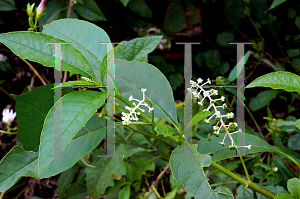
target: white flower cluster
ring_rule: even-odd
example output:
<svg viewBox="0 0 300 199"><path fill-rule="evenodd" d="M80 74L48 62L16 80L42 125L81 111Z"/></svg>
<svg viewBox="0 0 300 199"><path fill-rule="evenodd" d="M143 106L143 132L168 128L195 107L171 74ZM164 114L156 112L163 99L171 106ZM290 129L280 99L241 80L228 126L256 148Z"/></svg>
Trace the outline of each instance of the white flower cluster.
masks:
<svg viewBox="0 0 300 199"><path fill-rule="evenodd" d="M220 101L224 102L226 97L222 96L220 98L214 99L213 100L212 96L217 96L219 91L212 89L209 91L203 90L203 86L207 84L211 84L211 82L209 78L208 77L207 82L206 82L202 84L203 80L204 79L198 78L196 83L195 81L190 80L191 87L186 89L190 92L195 96L195 98L199 99L201 92L203 92L203 99L199 102L197 103L202 106L203 106L203 102L206 97L210 100L210 105L205 109L202 111L210 111L210 110L212 106L214 110L214 114L208 119L205 119L204 122L208 124L209 124L211 119L215 116L215 120L218 121L216 125L212 127L214 131L213 134L217 137L221 136L220 135L220 130L222 127L227 129L228 131L233 133L229 133L229 138L231 139L231 145L228 147L233 150L237 148L238 147L246 147L251 150L251 145L247 146L236 146L231 136L230 135L236 133L242 132L241 128L237 131L236 132L237 124L238 123L232 122L231 122L227 125L226 126L221 118L225 117L228 119L232 119L234 115L235 114L231 112L225 115L221 115L220 110L219 112L217 108L223 108L223 109L227 108L227 106L225 102L222 106L217 106L214 104L216 101ZM225 146L224 142L227 135L227 131L226 133L223 140L223 141L219 143L221 146Z"/></svg>
<svg viewBox="0 0 300 199"><path fill-rule="evenodd" d="M127 106L124 108L130 111L130 113L128 113L122 112L123 117L121 117L122 121L123 124L128 125L132 122L129 121L132 120L138 121L137 115L140 115L140 112L134 112L138 109L143 112L146 110L139 108L141 105L145 106L149 108L149 112L150 112L154 109L153 107L151 108L145 101L145 94L146 90L147 89L143 88L141 90L143 93L143 98L142 100L134 99L132 95L129 97L129 101L135 100L139 103L137 105L134 101L132 104L136 107L132 107L132 108Z"/></svg>

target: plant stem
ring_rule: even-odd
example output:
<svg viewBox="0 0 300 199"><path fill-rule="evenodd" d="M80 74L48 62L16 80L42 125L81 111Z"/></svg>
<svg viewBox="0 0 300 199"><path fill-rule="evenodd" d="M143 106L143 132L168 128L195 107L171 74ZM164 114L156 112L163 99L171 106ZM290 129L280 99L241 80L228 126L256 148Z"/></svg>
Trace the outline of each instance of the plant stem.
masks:
<svg viewBox="0 0 300 199"><path fill-rule="evenodd" d="M250 182L241 177L240 177L213 161L211 162L211 166L225 174L233 179L237 181L246 187L252 189L254 191L258 192L263 195L269 198L274 199L275 197L275 195L266 190L262 188L256 184L250 181Z"/></svg>
<svg viewBox="0 0 300 199"><path fill-rule="evenodd" d="M11 95L5 90L0 86L0 90L2 91L12 99L15 101L15 98Z"/></svg>
<svg viewBox="0 0 300 199"><path fill-rule="evenodd" d="M47 84L40 75L30 63L26 60L21 57L19 57L22 61L26 63L33 71L41 81L43 84L43 85L47 85Z"/></svg>
<svg viewBox="0 0 300 199"><path fill-rule="evenodd" d="M236 184L240 182L234 181L227 181L229 182L225 182L213 184L209 185L212 187L215 187L223 185L232 184Z"/></svg>
<svg viewBox="0 0 300 199"><path fill-rule="evenodd" d="M72 5L72 0L69 0L69 6L67 16L67 18L70 18L71 11L73 4Z"/></svg>
<svg viewBox="0 0 300 199"><path fill-rule="evenodd" d="M264 139L264 137L260 129L260 128L257 123L255 119L248 108L247 107L246 105L244 106L247 111L255 124L259 132L263 139Z"/></svg>

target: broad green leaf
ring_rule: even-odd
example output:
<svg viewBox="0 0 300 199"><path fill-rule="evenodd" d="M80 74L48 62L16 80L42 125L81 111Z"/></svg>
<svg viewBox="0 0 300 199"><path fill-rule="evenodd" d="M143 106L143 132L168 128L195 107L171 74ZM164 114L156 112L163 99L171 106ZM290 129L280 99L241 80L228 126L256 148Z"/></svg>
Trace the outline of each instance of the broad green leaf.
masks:
<svg viewBox="0 0 300 199"><path fill-rule="evenodd" d="M116 149L115 154L118 156L99 157L99 155L105 155L105 151L101 150L94 151L92 155L93 160L92 160L91 164L97 167L92 168L86 168L86 176L87 188L90 195L94 198L96 198L105 193L106 188L114 186L114 181L112 175L115 173L122 175L126 174L125 162L122 160L129 157L133 154L139 151L145 149L139 148L130 148L126 145L120 144Z"/></svg>
<svg viewBox="0 0 300 199"><path fill-rule="evenodd" d="M298 49L288 49L287 52L288 56L292 57L296 57L300 55L300 50Z"/></svg>
<svg viewBox="0 0 300 199"><path fill-rule="evenodd" d="M196 198L206 199L211 198L233 198L233 196L225 194L212 190L210 186L207 178L204 172L203 167L208 167L211 163L211 157L208 155L199 155L197 151L197 145L191 145L191 149L189 146L185 147L181 145L174 150L171 155L170 162L172 173L175 179L184 185L185 191L191 194Z"/></svg>
<svg viewBox="0 0 300 199"><path fill-rule="evenodd" d="M237 191L236 199L254 199L253 191L251 189L247 188L242 185L240 185L237 189L236 193Z"/></svg>
<svg viewBox="0 0 300 199"><path fill-rule="evenodd" d="M152 18L152 12L150 8L146 3L145 0L131 0L128 5L129 5L129 7L132 11L137 13L143 17L150 18Z"/></svg>
<svg viewBox="0 0 300 199"><path fill-rule="evenodd" d="M106 21L106 19L102 12L95 1L93 0L83 0L84 3L82 4L79 3L74 5L73 7L79 15L88 20L93 21Z"/></svg>
<svg viewBox="0 0 300 199"><path fill-rule="evenodd" d="M300 129L300 119L296 120L298 121L295 121L295 125Z"/></svg>
<svg viewBox="0 0 300 199"><path fill-rule="evenodd" d="M101 63L104 57L112 48L112 46L109 38L105 31L97 26L89 22L80 20L72 19L61 19L53 22L44 26L43 34L45 33L59 38L71 43L77 49L78 49L87 60L91 66L97 78L100 82L100 75Z"/></svg>
<svg viewBox="0 0 300 199"><path fill-rule="evenodd" d="M115 54L118 49L122 43L118 44L114 49L112 49L105 55L101 64L100 73L102 83L107 72L107 68L114 57Z"/></svg>
<svg viewBox="0 0 300 199"><path fill-rule="evenodd" d="M229 32L224 32L226 31L222 32L218 34L216 39L218 44L221 46L225 47L226 46L230 46L229 42L234 42L234 37L233 33Z"/></svg>
<svg viewBox="0 0 300 199"><path fill-rule="evenodd" d="M62 198L65 199L82 199L87 197L88 196L89 196L87 189L85 184L81 183L75 183L71 185L67 191L66 195Z"/></svg>
<svg viewBox="0 0 300 199"><path fill-rule="evenodd" d="M297 75L290 72L282 71L277 71L279 72L275 72L269 73L260 77L259 77L246 86L246 88L261 87L270 87L274 89L282 89L289 92L296 92L300 93L300 76Z"/></svg>
<svg viewBox="0 0 300 199"><path fill-rule="evenodd" d="M112 187L107 188L106 193L106 194L110 194L111 195L116 192L119 188L125 185L131 184L129 183L131 182L121 180L114 180L114 186Z"/></svg>
<svg viewBox="0 0 300 199"><path fill-rule="evenodd" d="M97 110L104 102L106 98L106 93L91 91L85 90L87 91L78 91L67 94L63 98L56 102L49 112L45 120L43 130L41 134L39 153L39 175L41 175L42 171L46 172L50 169L48 167L51 162L57 159L63 159L57 156L61 155L66 155L62 153L58 154L54 154L55 147L59 147L63 150L66 148L76 134L86 123L93 115ZM55 135L54 128L54 108L60 105L62 106L62 118L61 122L62 128L62 135ZM54 143L55 136L59 136L60 142ZM77 156L71 150L71 156ZM57 165L58 167L62 167L64 165ZM65 157L64 159L69 159ZM61 144L60 146L57 144Z"/></svg>
<svg viewBox="0 0 300 199"><path fill-rule="evenodd" d="M171 135L176 134L176 132L174 128L168 125L161 124L157 124L159 125L156 125L154 129L157 133L158 135L161 134L165 136L163 137L167 137Z"/></svg>
<svg viewBox="0 0 300 199"><path fill-rule="evenodd" d="M16 9L15 5L14 0L1 0L0 3L0 11L7 11L16 10Z"/></svg>
<svg viewBox="0 0 300 199"><path fill-rule="evenodd" d="M84 86L82 87L87 86L94 85L94 86L98 84L94 82L91 82L83 80L79 80L77 81L70 81L62 83L61 84L54 87L54 88L65 87L71 87L76 85L79 86Z"/></svg>
<svg viewBox="0 0 300 199"><path fill-rule="evenodd" d="M24 149L17 145L11 149L3 158L0 163L0 192L2 192L8 189L23 176L29 176L37 178L38 176L37 168L38 166L37 157L38 159L38 154L34 152L30 151L24 151Z"/></svg>
<svg viewBox="0 0 300 199"><path fill-rule="evenodd" d="M132 61L134 60L142 62L148 62L148 58L147 55L153 51L162 39L162 36L148 36L150 37L146 37L136 38L129 41L125 41L121 42L123 43L116 52L115 57L118 58L124 59L128 61Z"/></svg>
<svg viewBox="0 0 300 199"><path fill-rule="evenodd" d="M129 199L130 197L130 185L125 185L127 186L123 187L119 193L119 198L125 199Z"/></svg>
<svg viewBox="0 0 300 199"><path fill-rule="evenodd" d="M249 108L253 111L256 111L268 105L272 99L273 99L278 95L279 91L275 90L267 90L259 93L255 98L251 100L249 104Z"/></svg>
<svg viewBox="0 0 300 199"><path fill-rule="evenodd" d="M120 0L124 6L125 7L126 7L130 0Z"/></svg>
<svg viewBox="0 0 300 199"><path fill-rule="evenodd" d="M73 155L69 157L64 157L58 158L50 164L47 170L40 175L40 178L47 178L55 175L73 166L80 158L84 156L96 147L101 142L105 135L106 131L106 120L96 117L92 117L88 122L85 127L81 129L65 149L62 154ZM12 186L15 182L23 176L29 176L33 177L38 178L38 154L34 152L30 151L24 151L24 149L19 146L15 146L1 161L0 166L0 192L6 190ZM20 164L16 164L17 161Z"/></svg>
<svg viewBox="0 0 300 199"><path fill-rule="evenodd" d="M79 168L78 164L75 165L69 169L60 174L60 175L57 181L57 187L56 191L58 198L63 198L65 192L68 188L69 186L72 182L75 176L75 174L78 168Z"/></svg>
<svg viewBox="0 0 300 199"><path fill-rule="evenodd" d="M169 1L167 6L166 13L164 19L163 25L164 29L167 33L174 34L182 30L183 30L186 25L186 21L185 16L183 5L181 0L172 0L174 1Z"/></svg>
<svg viewBox="0 0 300 199"><path fill-rule="evenodd" d="M206 111L205 112L201 112L197 113L187 125L184 130L185 131L186 129L191 127L194 126L194 125L207 117L212 114L212 112Z"/></svg>
<svg viewBox="0 0 300 199"><path fill-rule="evenodd" d="M281 193L277 195L276 195L275 199L296 199L290 195L291 194L285 193Z"/></svg>
<svg viewBox="0 0 300 199"><path fill-rule="evenodd" d="M294 178L289 180L288 179L287 186L288 190L292 196L296 199L300 198L300 180L298 178Z"/></svg>
<svg viewBox="0 0 300 199"><path fill-rule="evenodd" d="M86 76L93 79L95 75L92 68L89 63L83 55L73 46L69 44L65 41L47 34L37 32L27 31L21 31L17 32L4 33L0 34L0 42L6 46L15 54L22 57L22 58L37 62L45 66L52 67L54 66L54 44L46 44L49 43L63 43L62 48L61 71L68 71Z"/></svg>
<svg viewBox="0 0 300 199"><path fill-rule="evenodd" d="M142 95L141 88L146 88L145 96L146 100L150 101L154 108L154 116L161 118L170 122L175 126L177 122L177 117L173 94L171 87L168 81L164 75L154 66L149 64L136 61L128 61L116 58L115 61L116 68L115 71L115 83L120 93L127 101L131 94L135 99L142 99ZM146 108L145 114L151 117L151 115Z"/></svg>
<svg viewBox="0 0 300 199"><path fill-rule="evenodd" d="M278 6L287 0L274 0L269 9L267 10L270 10Z"/></svg>
<svg viewBox="0 0 300 199"><path fill-rule="evenodd" d="M229 75L229 79L227 79L231 82L237 79L237 74L240 74L243 69L244 71L244 65L248 60L249 57L251 53L251 51L249 51L244 55L243 59L239 60L238 64L236 65L235 66L231 71ZM241 63L244 58L244 64L242 64ZM239 68L237 67L241 65L243 67L239 67Z"/></svg>
<svg viewBox="0 0 300 199"><path fill-rule="evenodd" d="M213 153L212 160L214 161L218 161L229 158L232 155L236 155L236 151L235 150L231 150L229 149L229 145L231 145L231 142L227 135L226 138L224 142L226 146L220 146L219 142L223 142L222 141L225 135L225 133L221 133L219 137L210 137L202 140L197 143L198 145L198 151L203 154L208 154ZM290 156L291 155L286 154L279 149L270 145L262 139L257 136L245 133L245 144L240 143L236 143L237 145L238 146L242 146L240 145L246 146L251 145L251 149L245 148L245 154L255 153L260 152L273 152L278 153L286 157L295 162L299 161L297 160L296 160ZM233 133L233 138L236 142L236 138Z"/></svg>

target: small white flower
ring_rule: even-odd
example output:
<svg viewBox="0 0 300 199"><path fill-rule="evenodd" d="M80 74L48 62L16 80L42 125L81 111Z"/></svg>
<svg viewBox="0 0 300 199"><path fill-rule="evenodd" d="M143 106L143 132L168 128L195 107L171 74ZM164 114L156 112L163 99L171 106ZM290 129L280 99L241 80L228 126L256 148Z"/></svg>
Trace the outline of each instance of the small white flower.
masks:
<svg viewBox="0 0 300 199"><path fill-rule="evenodd" d="M220 128L217 126L213 126L213 130L216 131Z"/></svg>
<svg viewBox="0 0 300 199"><path fill-rule="evenodd" d="M274 172L277 172L278 171L278 167L273 167L270 169Z"/></svg>
<svg viewBox="0 0 300 199"><path fill-rule="evenodd" d="M248 145L247 148L250 149L251 149L251 145Z"/></svg>
<svg viewBox="0 0 300 199"><path fill-rule="evenodd" d="M220 99L222 100L220 101L225 101L225 97L223 96L222 95Z"/></svg>
<svg viewBox="0 0 300 199"><path fill-rule="evenodd" d="M187 88L187 91L192 92L191 88Z"/></svg>
<svg viewBox="0 0 300 199"><path fill-rule="evenodd" d="M202 101L197 103L199 104L198 105L202 106L203 105Z"/></svg>
<svg viewBox="0 0 300 199"><path fill-rule="evenodd" d="M141 91L144 92L148 89L145 88L141 88Z"/></svg>
<svg viewBox="0 0 300 199"><path fill-rule="evenodd" d="M197 80L198 83L202 83L203 81L203 79L199 78Z"/></svg>
<svg viewBox="0 0 300 199"><path fill-rule="evenodd" d="M210 85L211 83L211 81L208 77L207 81Z"/></svg>
<svg viewBox="0 0 300 199"><path fill-rule="evenodd" d="M3 116L2 120L3 122L8 124L9 126L11 122L15 119L16 115L15 111L14 113L12 109L9 111L9 109L4 109L3 112Z"/></svg>
<svg viewBox="0 0 300 199"><path fill-rule="evenodd" d="M229 112L226 116L228 120L229 119L233 118L234 114L232 112L230 114Z"/></svg>
<svg viewBox="0 0 300 199"><path fill-rule="evenodd" d="M133 96L132 95L129 97L129 101L132 101L133 100Z"/></svg>

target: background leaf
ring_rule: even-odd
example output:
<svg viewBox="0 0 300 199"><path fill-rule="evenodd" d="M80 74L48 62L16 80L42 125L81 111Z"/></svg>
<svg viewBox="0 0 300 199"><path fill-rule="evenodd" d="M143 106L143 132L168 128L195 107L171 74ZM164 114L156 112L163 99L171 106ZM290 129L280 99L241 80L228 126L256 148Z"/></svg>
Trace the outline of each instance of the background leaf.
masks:
<svg viewBox="0 0 300 199"><path fill-rule="evenodd" d="M0 11L9 11L14 10L16 9L15 5L14 0L1 0L0 3Z"/></svg>
<svg viewBox="0 0 300 199"><path fill-rule="evenodd" d="M300 130L300 119L298 119L295 123L295 124Z"/></svg>
<svg viewBox="0 0 300 199"><path fill-rule="evenodd" d="M270 87L274 89L282 89L289 92L296 92L300 93L300 76L297 75L290 72L282 71L277 71L279 72L275 72L269 73L260 77L259 77L246 86L246 88L261 87Z"/></svg>
<svg viewBox="0 0 300 199"><path fill-rule="evenodd" d="M18 125L18 136L21 143L25 150L29 150L37 152L39 147L40 139L40 135L43 127L44 121L48 112L54 104L54 90L50 90L53 88L54 84L50 84L36 88L21 95L15 95L16 101L16 108ZM75 90L73 89L62 89L62 96L67 93Z"/></svg>
<svg viewBox="0 0 300 199"><path fill-rule="evenodd" d="M156 125L154 129L157 133L159 136L159 134L163 134L165 138L166 137L167 137L171 135L176 134L176 132L174 128L168 125L161 124L157 124L159 125Z"/></svg>
<svg viewBox="0 0 300 199"><path fill-rule="evenodd" d="M272 99L274 99L280 92L281 91L273 90L267 90L259 93L255 98L251 100L249 104L249 108L253 111L256 111L268 105Z"/></svg>
<svg viewBox="0 0 300 199"><path fill-rule="evenodd" d="M57 187L56 191L58 198L63 198L65 192L69 187L69 186L72 182L75 176L75 174L78 168L79 168L78 164L75 165L69 169L60 174L60 175L57 181Z"/></svg>
<svg viewBox="0 0 300 199"><path fill-rule="evenodd" d="M132 11L137 13L143 17L150 18L152 17L152 12L150 8L146 3L144 0L130 0L129 4L128 2L129 7Z"/></svg>
<svg viewBox="0 0 300 199"><path fill-rule="evenodd" d="M75 4L73 7L79 15L88 20L93 21L106 21L106 19L97 4L94 0L83 0L83 4L79 3Z"/></svg>
<svg viewBox="0 0 300 199"><path fill-rule="evenodd" d="M153 51L162 39L162 36L152 36L148 37L136 38L129 41L123 41L119 48L116 52L115 57L118 58L124 59L128 61L136 60L137 61L144 62L148 62L148 57L147 55Z"/></svg>
<svg viewBox="0 0 300 199"><path fill-rule="evenodd" d="M270 10L278 6L287 0L274 0L269 9L267 10Z"/></svg>

